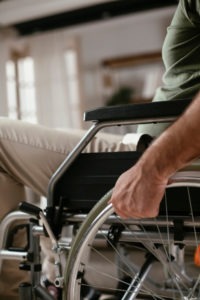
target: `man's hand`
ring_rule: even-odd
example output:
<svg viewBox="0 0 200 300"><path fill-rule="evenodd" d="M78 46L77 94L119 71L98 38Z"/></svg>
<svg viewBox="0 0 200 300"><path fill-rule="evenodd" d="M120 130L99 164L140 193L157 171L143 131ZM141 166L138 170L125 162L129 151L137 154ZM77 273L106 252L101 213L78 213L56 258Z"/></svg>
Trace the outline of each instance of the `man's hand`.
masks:
<svg viewBox="0 0 200 300"><path fill-rule="evenodd" d="M112 196L110 201L113 205L115 211L120 217L125 218L148 218L154 217L158 215L160 203L163 197L168 180L162 180L158 178L155 173L153 168L149 169L147 164L139 161L136 165L121 175L117 181L113 191Z"/></svg>

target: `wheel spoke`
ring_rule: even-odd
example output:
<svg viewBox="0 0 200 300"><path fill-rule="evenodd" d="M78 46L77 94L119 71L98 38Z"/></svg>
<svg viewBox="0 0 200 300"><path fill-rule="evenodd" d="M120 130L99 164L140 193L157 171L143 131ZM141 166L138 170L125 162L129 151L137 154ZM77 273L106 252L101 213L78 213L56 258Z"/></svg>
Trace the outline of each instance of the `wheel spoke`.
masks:
<svg viewBox="0 0 200 300"><path fill-rule="evenodd" d="M189 188L187 188L187 199L189 206L189 210L186 216L176 216L170 215L168 204L170 200L166 193L163 200L165 212L156 218L140 220L136 219L125 220L113 214L111 207L107 207L100 213L96 211L92 216L91 221L82 225L82 233L76 246L71 255L72 260L69 264L69 269L71 273L67 273L69 277L67 290L70 290L66 299L81 300L81 290L80 285L90 288L96 289L101 292L107 292L115 297L119 292L122 300L129 300L145 298L159 300L197 300L200 296L200 276L198 268L194 264L193 257L195 248L200 244L199 238L200 226L200 220L194 216L193 201ZM109 234L113 226L119 226L120 231L113 231L113 236ZM152 258L152 262L147 263L150 256Z"/></svg>

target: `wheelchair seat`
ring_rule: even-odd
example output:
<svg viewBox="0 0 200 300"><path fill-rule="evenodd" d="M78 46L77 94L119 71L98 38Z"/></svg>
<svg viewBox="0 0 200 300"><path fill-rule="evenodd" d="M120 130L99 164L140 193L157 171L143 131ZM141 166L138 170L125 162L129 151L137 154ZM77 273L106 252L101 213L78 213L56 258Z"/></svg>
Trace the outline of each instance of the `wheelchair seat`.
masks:
<svg viewBox="0 0 200 300"><path fill-rule="evenodd" d="M140 153L136 152L120 152L112 153L106 152L108 153L81 153L57 183L53 197L55 206L60 205L62 200L62 206L69 211L89 212L99 199L108 191L113 187L120 174L121 174L129 168L138 160Z"/></svg>

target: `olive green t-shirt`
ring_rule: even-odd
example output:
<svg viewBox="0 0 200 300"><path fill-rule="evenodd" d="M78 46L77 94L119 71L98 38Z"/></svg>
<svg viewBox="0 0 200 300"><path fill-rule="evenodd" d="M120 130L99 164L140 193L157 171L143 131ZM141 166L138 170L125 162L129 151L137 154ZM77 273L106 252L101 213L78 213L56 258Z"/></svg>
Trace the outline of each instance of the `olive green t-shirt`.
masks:
<svg viewBox="0 0 200 300"><path fill-rule="evenodd" d="M200 89L200 0L180 0L170 26L168 28L166 37L163 45L162 52L163 61L165 68L165 72L163 76L163 86L159 87L156 92L153 101L161 101L183 99L192 99ZM147 133L153 136L158 135L170 124L164 123L162 124L151 124L141 125L137 128L139 133Z"/></svg>

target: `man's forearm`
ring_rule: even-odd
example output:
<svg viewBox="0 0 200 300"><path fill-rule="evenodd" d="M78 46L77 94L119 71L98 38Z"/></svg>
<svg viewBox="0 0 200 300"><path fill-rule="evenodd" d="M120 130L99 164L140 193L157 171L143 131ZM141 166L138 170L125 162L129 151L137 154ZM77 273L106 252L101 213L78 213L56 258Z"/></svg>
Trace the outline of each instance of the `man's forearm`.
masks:
<svg viewBox="0 0 200 300"><path fill-rule="evenodd" d="M198 94L196 98L182 116L170 127L156 140L154 142L146 152L142 158L142 161L147 161L151 160L152 168L156 167L157 172L158 176L160 176L164 178L168 177L181 168L200 155L200 94Z"/></svg>

